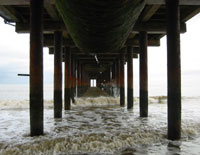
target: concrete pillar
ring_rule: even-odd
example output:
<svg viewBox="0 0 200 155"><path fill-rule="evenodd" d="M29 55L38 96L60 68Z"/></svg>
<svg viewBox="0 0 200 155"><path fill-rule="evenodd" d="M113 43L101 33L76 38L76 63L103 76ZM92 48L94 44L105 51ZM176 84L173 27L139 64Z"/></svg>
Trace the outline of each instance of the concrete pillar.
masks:
<svg viewBox="0 0 200 155"><path fill-rule="evenodd" d="M33 136L43 135L43 83L43 7L44 3L43 0L31 0L30 3L30 135Z"/></svg>
<svg viewBox="0 0 200 155"><path fill-rule="evenodd" d="M71 93L70 95L71 90L70 92L71 88L71 54L70 47L66 47L65 50L65 85L64 100L64 109L66 110L70 110L71 108L70 99Z"/></svg>
<svg viewBox="0 0 200 155"><path fill-rule="evenodd" d="M121 53L120 56L120 106L125 106L125 97L124 82L124 68L125 58L123 53Z"/></svg>
<svg viewBox="0 0 200 155"><path fill-rule="evenodd" d="M61 118L62 116L62 32L58 31L57 30L54 34L54 44L55 48L54 59L54 118Z"/></svg>
<svg viewBox="0 0 200 155"><path fill-rule="evenodd" d="M168 73L168 139L173 140L179 140L181 137L181 68L180 47L180 15L179 4L179 0L168 0L166 1L166 5L167 13L166 11L167 17L167 53Z"/></svg>
<svg viewBox="0 0 200 155"><path fill-rule="evenodd" d="M133 108L133 47L129 46L128 48L127 46L127 61L128 59L127 66L127 109L129 109Z"/></svg>
<svg viewBox="0 0 200 155"><path fill-rule="evenodd" d="M140 48L140 57L139 61L140 65L140 117L148 117L148 63L147 48L148 44L147 39L147 32L140 32L139 36Z"/></svg>

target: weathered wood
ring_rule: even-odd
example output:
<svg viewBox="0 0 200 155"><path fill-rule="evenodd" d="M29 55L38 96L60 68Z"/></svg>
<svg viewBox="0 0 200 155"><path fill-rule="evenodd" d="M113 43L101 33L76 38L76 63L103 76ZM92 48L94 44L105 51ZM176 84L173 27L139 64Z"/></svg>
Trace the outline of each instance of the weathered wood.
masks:
<svg viewBox="0 0 200 155"><path fill-rule="evenodd" d="M0 5L30 5L30 0L0 0ZM180 0L179 4L182 5L190 5L195 6L195 5L199 6L200 5L200 1L198 0ZM146 0L146 4L149 5L165 5L165 0ZM45 0L43 1L48 1L49 3L53 5L54 4L54 0Z"/></svg>
<svg viewBox="0 0 200 155"><path fill-rule="evenodd" d="M139 40L137 39L131 39L127 40L125 44L126 46L130 46L139 47ZM148 46L160 46L160 40L155 40L151 39L153 40L148 40Z"/></svg>
<svg viewBox="0 0 200 155"><path fill-rule="evenodd" d="M149 6L146 6L142 12L142 14L140 16L139 20L143 21L144 22L148 21L156 12L160 7L162 5L153 5Z"/></svg>
<svg viewBox="0 0 200 155"><path fill-rule="evenodd" d="M56 6L72 38L76 44L82 51L92 53L107 52L115 50L116 51L121 49L127 39L129 34L139 15L145 5L145 0L137 0L131 1L133 0L121 1L95 1L85 0L83 4L80 0L79 3L69 0L55 0Z"/></svg>
<svg viewBox="0 0 200 155"><path fill-rule="evenodd" d="M45 34L44 37L44 47L53 47L54 43L53 45L53 35ZM125 44L126 46L130 46L139 47L139 40L137 39L128 39ZM63 45L72 47L76 47L75 46L74 42L70 39L64 39L63 41ZM151 46L160 46L160 40L148 40L148 45ZM109 52L104 52L106 53L107 53ZM102 53L103 53L103 52L99 52ZM97 54L99 54L98 52Z"/></svg>
<svg viewBox="0 0 200 155"><path fill-rule="evenodd" d="M75 62L74 57L75 56L71 55L71 91L70 89L71 93L71 97L72 103L75 103L74 95L75 89L75 73L74 75L75 71Z"/></svg>
<svg viewBox="0 0 200 155"><path fill-rule="evenodd" d="M44 6L46 10L51 17L54 21L58 21L59 20L59 16L56 10L55 6L53 6L52 2L51 4L52 0L45 0L44 2Z"/></svg>
<svg viewBox="0 0 200 155"><path fill-rule="evenodd" d="M0 6L0 15L2 16L7 20L13 22L17 22L21 21L22 22L26 22L26 19L17 11L16 10L16 9L10 6Z"/></svg>
<svg viewBox="0 0 200 155"><path fill-rule="evenodd" d="M148 117L148 63L147 48L148 44L147 43L147 32L140 32L140 61L139 59L140 67L140 117Z"/></svg>
<svg viewBox="0 0 200 155"><path fill-rule="evenodd" d="M198 0L179 0L179 5L189 5L193 6L196 5L200 5L200 1ZM146 4L149 5L165 5L166 1L165 3L165 0L146 0Z"/></svg>
<svg viewBox="0 0 200 155"><path fill-rule="evenodd" d="M64 100L64 109L66 110L70 110L71 108L70 98L71 94L70 96L71 90L70 92L71 86L71 56L70 47L66 47L65 50L65 85Z"/></svg>
<svg viewBox="0 0 200 155"><path fill-rule="evenodd" d="M127 86L127 109L132 109L133 107L133 48L132 46L128 46L127 49L127 61L128 59L127 64L127 83L128 81Z"/></svg>
<svg viewBox="0 0 200 155"><path fill-rule="evenodd" d="M50 34L45 34L44 37L44 44L43 42L44 45L42 46L47 47L54 47L54 36ZM66 46L75 47L75 46L74 42L70 39L67 39L63 38L63 46Z"/></svg>
<svg viewBox="0 0 200 155"><path fill-rule="evenodd" d="M30 5L30 1L32 0L0 0L0 5ZM43 0L46 4L46 1L47 1L51 4L54 4L54 0L47 0Z"/></svg>
<svg viewBox="0 0 200 155"><path fill-rule="evenodd" d="M166 3L167 13L166 11L167 17L167 53L168 73L168 139L173 140L179 140L181 137L181 72L180 43L180 12L178 2L179 4L179 0L167 0Z"/></svg>
<svg viewBox="0 0 200 155"><path fill-rule="evenodd" d="M121 53L120 58L120 106L125 106L125 97L124 82L124 68L125 58L123 53Z"/></svg>
<svg viewBox="0 0 200 155"><path fill-rule="evenodd" d="M30 76L30 74L18 74L18 76Z"/></svg>
<svg viewBox="0 0 200 155"><path fill-rule="evenodd" d="M198 6L198 8L190 10L190 12L188 14L184 15L183 15L184 13L180 16L183 16L182 18L181 19L182 22L185 22L189 20L194 16L196 15L200 12L200 8ZM181 29L180 27L180 31L181 33Z"/></svg>
<svg viewBox="0 0 200 155"><path fill-rule="evenodd" d="M31 0L30 13L30 65L30 135L33 136L43 135L43 33L42 35L43 27L43 22L42 24L43 18L43 0Z"/></svg>
<svg viewBox="0 0 200 155"><path fill-rule="evenodd" d="M61 118L62 116L62 33L60 31L56 31L54 35L55 35L55 45L54 62L54 118Z"/></svg>
<svg viewBox="0 0 200 155"><path fill-rule="evenodd" d="M63 23L59 22L46 22L48 21L44 22L43 27L43 33L51 33L55 31L62 31L66 30L65 25ZM16 24L15 31L18 33L29 33L30 31L29 23L17 22ZM51 37L52 41L53 39L53 34Z"/></svg>
<svg viewBox="0 0 200 155"><path fill-rule="evenodd" d="M133 28L133 32L137 34L138 33L142 31L144 31L148 33L149 34L166 34L167 28L166 23L164 22L139 22L141 23L136 23L134 27ZM186 31L186 25L185 23L181 23L180 31L181 33L185 33Z"/></svg>
<svg viewBox="0 0 200 155"><path fill-rule="evenodd" d="M131 33L135 33L136 34L140 32L141 31L146 31L151 34L166 34L166 23L162 22L137 22L134 26ZM43 32L46 33L50 33L53 31L66 31L66 28L64 24L60 22L46 22L48 21L44 22L44 27ZM30 31L29 25L30 24L26 23L17 22L15 31L18 33L29 33ZM197 9L193 11L195 13L192 13L187 16L182 20L185 21L186 21L192 17L199 12L199 9ZM181 23L181 30L180 28L181 33L185 33L186 31L186 25L185 23ZM20 17L17 18L16 16L16 21L18 18L21 19ZM51 38L53 38L52 36Z"/></svg>

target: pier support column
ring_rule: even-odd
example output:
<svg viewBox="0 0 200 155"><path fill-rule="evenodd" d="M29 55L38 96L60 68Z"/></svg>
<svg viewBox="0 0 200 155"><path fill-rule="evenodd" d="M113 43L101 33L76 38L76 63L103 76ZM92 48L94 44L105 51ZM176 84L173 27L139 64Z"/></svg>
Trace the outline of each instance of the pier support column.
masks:
<svg viewBox="0 0 200 155"><path fill-rule="evenodd" d="M117 95L120 96L120 59L117 59Z"/></svg>
<svg viewBox="0 0 200 155"><path fill-rule="evenodd" d="M43 7L44 3L43 0L31 0L30 3L30 135L33 136L43 135L43 106Z"/></svg>
<svg viewBox="0 0 200 155"><path fill-rule="evenodd" d="M121 53L120 56L120 106L123 106L121 107L125 106L125 97L124 82L124 66L125 58L123 53Z"/></svg>
<svg viewBox="0 0 200 155"><path fill-rule="evenodd" d="M167 53L168 73L168 139L173 140L179 140L181 137L181 70L180 49L180 19L179 0L167 0L166 2L167 16Z"/></svg>
<svg viewBox="0 0 200 155"><path fill-rule="evenodd" d="M75 103L74 95L75 89L75 62L74 57L75 56L71 55L71 97L72 103Z"/></svg>
<svg viewBox="0 0 200 155"><path fill-rule="evenodd" d="M57 30L54 34L54 44L55 48L54 59L54 118L61 118L62 116L62 32L58 31Z"/></svg>
<svg viewBox="0 0 200 155"><path fill-rule="evenodd" d="M71 89L71 54L70 47L66 47L65 50L65 85L64 100L64 109L66 110L70 110L71 108L70 99L71 93L70 95Z"/></svg>
<svg viewBox="0 0 200 155"><path fill-rule="evenodd" d="M148 65L147 48L147 32L140 32L139 36L140 48L140 60L139 58L140 64L140 117L148 117Z"/></svg>
<svg viewBox="0 0 200 155"><path fill-rule="evenodd" d="M81 66L80 62L77 62L77 97L80 97L80 83L81 77L80 79L81 75Z"/></svg>
<svg viewBox="0 0 200 155"><path fill-rule="evenodd" d="M127 48L127 61L128 59L127 66L127 109L129 109L133 108L133 47L129 46Z"/></svg>

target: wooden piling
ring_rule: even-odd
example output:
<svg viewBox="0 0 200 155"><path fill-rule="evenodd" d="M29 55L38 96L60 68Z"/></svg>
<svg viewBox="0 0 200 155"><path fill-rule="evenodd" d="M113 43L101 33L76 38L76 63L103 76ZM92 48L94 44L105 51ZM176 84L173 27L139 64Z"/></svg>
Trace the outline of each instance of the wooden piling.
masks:
<svg viewBox="0 0 200 155"><path fill-rule="evenodd" d="M81 75L81 65L79 61L77 64L77 97L80 97L80 83L81 77L80 79Z"/></svg>
<svg viewBox="0 0 200 155"><path fill-rule="evenodd" d="M43 106L43 9L44 1L42 0L31 0L30 3L30 135L33 136L43 135Z"/></svg>
<svg viewBox="0 0 200 155"><path fill-rule="evenodd" d="M181 137L181 70L180 49L180 17L179 0L167 0L166 3L166 7L167 13L166 11L167 17L167 53L168 73L168 139L173 140L179 140Z"/></svg>
<svg viewBox="0 0 200 155"><path fill-rule="evenodd" d="M127 61L128 59L127 66L127 83L128 81L127 86L127 109L129 109L133 108L133 47L129 46L127 48Z"/></svg>
<svg viewBox="0 0 200 155"><path fill-rule="evenodd" d="M140 67L140 117L148 117L148 65L147 48L148 45L147 40L147 32L140 32L139 36L140 48L140 61L139 59Z"/></svg>
<svg viewBox="0 0 200 155"><path fill-rule="evenodd" d="M71 93L71 97L72 103L75 103L74 95L75 89L75 62L74 57L75 56L71 55L71 91L70 89Z"/></svg>
<svg viewBox="0 0 200 155"><path fill-rule="evenodd" d="M58 31L57 30L54 34L54 44L55 48L54 59L54 118L61 118L62 116L62 32Z"/></svg>
<svg viewBox="0 0 200 155"><path fill-rule="evenodd" d="M120 56L120 106L123 106L121 107L125 106L125 97L124 82L124 66L125 58L123 53L121 53Z"/></svg>
<svg viewBox="0 0 200 155"><path fill-rule="evenodd" d="M70 47L66 47L65 50L65 85L64 100L64 109L66 110L70 110L71 108L70 99L71 93L70 95L71 89L71 54Z"/></svg>

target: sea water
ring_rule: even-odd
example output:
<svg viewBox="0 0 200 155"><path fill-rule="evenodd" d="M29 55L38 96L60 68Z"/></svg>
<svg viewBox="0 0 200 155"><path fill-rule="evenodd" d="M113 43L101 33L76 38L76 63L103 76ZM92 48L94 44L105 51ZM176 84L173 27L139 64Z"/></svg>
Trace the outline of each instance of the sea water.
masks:
<svg viewBox="0 0 200 155"><path fill-rule="evenodd" d="M83 154L120 154L157 155L164 154L168 155L175 154L186 155L191 154L196 155L200 155L200 109L199 107L200 97L182 97L182 139L179 141L173 141L167 140L167 99L163 96L159 96L149 97L149 118L139 118L139 98L134 98L134 106L133 110L127 110L127 107L119 107L119 98L106 97L90 98L76 98L76 103L72 105L72 110L68 111L63 111L63 119L53 119L53 102L49 95L48 88L46 93L44 107L44 127L45 135L37 137L30 137L29 114L28 87L19 87L21 92L16 87L15 89L12 86L4 88L4 93L9 90L11 96L4 94L4 98L1 95L0 104L0 154L3 155L21 154L46 155ZM14 97L17 91L19 94ZM19 95L22 91L21 99Z"/></svg>

